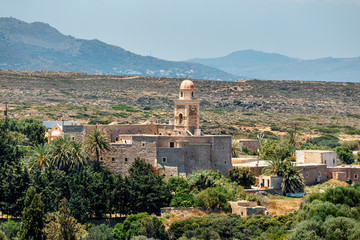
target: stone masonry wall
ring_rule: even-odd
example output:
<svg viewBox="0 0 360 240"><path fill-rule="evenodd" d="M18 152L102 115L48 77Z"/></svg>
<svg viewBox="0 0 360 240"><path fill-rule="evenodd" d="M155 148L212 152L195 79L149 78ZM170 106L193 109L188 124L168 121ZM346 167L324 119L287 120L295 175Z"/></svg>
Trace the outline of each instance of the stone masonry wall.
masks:
<svg viewBox="0 0 360 240"><path fill-rule="evenodd" d="M157 145L156 141L156 137L146 136L133 136L132 144L111 144L111 149L105 154L101 155L101 160L105 166L113 172L124 174L127 174L129 168L134 161L135 158L138 157L145 159L146 162L156 166L156 155L157 157L156 148L156 144ZM143 147L143 143L145 143L145 147Z"/></svg>

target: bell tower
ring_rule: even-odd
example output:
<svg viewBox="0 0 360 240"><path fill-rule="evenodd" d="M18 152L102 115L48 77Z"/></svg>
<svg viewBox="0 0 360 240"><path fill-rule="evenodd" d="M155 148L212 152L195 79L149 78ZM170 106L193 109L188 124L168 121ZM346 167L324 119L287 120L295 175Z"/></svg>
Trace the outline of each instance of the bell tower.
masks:
<svg viewBox="0 0 360 240"><path fill-rule="evenodd" d="M184 80L180 86L179 95L179 99L174 100L175 104L174 119L174 131L179 134L186 135L201 135L201 132L199 128L199 104L200 100L197 100L195 94L195 90L193 82L189 80Z"/></svg>

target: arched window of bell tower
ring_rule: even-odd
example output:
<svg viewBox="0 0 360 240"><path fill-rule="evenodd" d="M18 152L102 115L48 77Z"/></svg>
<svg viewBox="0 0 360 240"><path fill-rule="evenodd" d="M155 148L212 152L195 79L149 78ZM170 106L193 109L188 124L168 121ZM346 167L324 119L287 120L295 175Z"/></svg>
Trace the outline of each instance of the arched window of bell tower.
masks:
<svg viewBox="0 0 360 240"><path fill-rule="evenodd" d="M180 95L182 99L183 97L183 92L181 90Z"/></svg>
<svg viewBox="0 0 360 240"><path fill-rule="evenodd" d="M181 112L179 115L179 124L183 124L183 116Z"/></svg>
<svg viewBox="0 0 360 240"><path fill-rule="evenodd" d="M192 98L194 98L194 92L192 92L191 95Z"/></svg>

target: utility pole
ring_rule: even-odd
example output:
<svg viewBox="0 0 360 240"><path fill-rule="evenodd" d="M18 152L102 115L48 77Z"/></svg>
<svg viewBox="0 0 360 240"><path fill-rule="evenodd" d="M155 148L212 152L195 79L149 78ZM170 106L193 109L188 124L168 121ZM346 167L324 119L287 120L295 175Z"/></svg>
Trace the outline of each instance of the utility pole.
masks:
<svg viewBox="0 0 360 240"><path fill-rule="evenodd" d="M8 111L7 107L7 103L5 103L5 109L4 113L5 117L5 129L8 129L8 118L7 109Z"/></svg>

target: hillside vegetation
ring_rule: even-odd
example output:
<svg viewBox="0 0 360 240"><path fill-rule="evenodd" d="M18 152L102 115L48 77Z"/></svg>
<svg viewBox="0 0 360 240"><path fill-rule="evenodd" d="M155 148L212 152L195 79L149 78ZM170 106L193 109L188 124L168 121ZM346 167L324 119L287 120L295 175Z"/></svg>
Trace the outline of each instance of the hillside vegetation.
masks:
<svg viewBox="0 0 360 240"><path fill-rule="evenodd" d="M201 125L205 133L224 134L230 134L253 137L259 131L267 131L276 135L281 135L287 130L296 128L301 133L303 138L313 137L320 134L333 134L345 139L358 139L360 124L360 100L358 96L360 89L360 83L337 83L293 81L269 81L251 80L232 82L197 80L193 80L195 85L201 108ZM115 121L121 123L141 123L148 120L155 123L167 123L173 116L173 100L178 98L179 85L183 79L150 77L101 75L93 75L65 72L27 71L0 70L0 78L1 104L7 102L9 106L9 115L16 118L32 117L41 120L79 120L84 123L109 123Z"/></svg>

